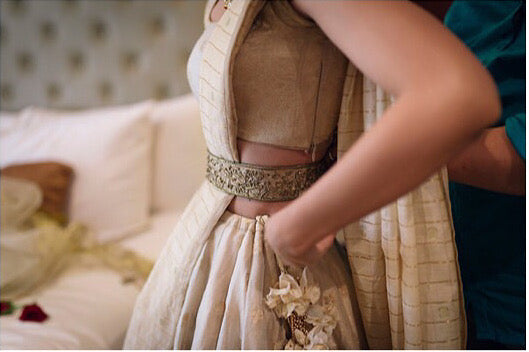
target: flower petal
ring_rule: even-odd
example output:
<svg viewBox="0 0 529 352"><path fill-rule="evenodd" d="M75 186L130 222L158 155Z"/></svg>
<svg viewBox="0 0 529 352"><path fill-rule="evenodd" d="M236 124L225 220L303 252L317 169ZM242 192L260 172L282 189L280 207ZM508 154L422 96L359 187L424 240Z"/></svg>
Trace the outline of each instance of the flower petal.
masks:
<svg viewBox="0 0 529 352"><path fill-rule="evenodd" d="M295 329L293 334L295 339L299 345L300 344L302 346L306 345L307 341L307 337L301 330L297 329Z"/></svg>
<svg viewBox="0 0 529 352"><path fill-rule="evenodd" d="M21 314L19 318L19 320L24 321L28 321L41 322L45 321L48 317L48 316L41 308L41 307L36 304L33 304L29 305L25 305Z"/></svg>

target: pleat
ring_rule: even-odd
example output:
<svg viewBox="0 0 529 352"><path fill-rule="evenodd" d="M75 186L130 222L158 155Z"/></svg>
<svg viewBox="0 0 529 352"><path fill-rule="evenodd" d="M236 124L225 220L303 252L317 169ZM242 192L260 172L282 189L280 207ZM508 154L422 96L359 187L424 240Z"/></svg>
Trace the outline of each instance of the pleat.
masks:
<svg viewBox="0 0 529 352"><path fill-rule="evenodd" d="M252 223L248 228L241 227L239 231L244 232L242 241L238 251L234 269L229 284L227 295L225 301L226 306L222 321L216 348L221 349L241 349L241 341L243 321L243 314L245 307L245 296L247 291L248 279L250 275L252 256L252 249L254 240Z"/></svg>
<svg viewBox="0 0 529 352"><path fill-rule="evenodd" d="M193 339L196 324L196 315L203 296L211 268L211 260L215 245L213 236L206 241L192 273L188 287L177 326L177 332L174 345L174 349L190 349Z"/></svg>
<svg viewBox="0 0 529 352"><path fill-rule="evenodd" d="M285 345L287 341L284 327L279 319L275 315L266 305L264 299L270 288L274 286L278 282L279 272L276 258L273 252L264 240L264 224L266 217L258 217L255 226L255 234L252 253L252 258L250 274L248 282L248 288L245 299L246 303L243 319L242 331L242 349L282 349Z"/></svg>
<svg viewBox="0 0 529 352"><path fill-rule="evenodd" d="M397 220L398 214L396 202L381 209L381 228L385 235L381 237L381 246L384 253L387 293L388 301L387 299L391 334L391 340L392 346L405 346L404 335L405 331L403 307L403 290L402 281L403 270L402 265L398 265L401 255L401 239L399 225Z"/></svg>
<svg viewBox="0 0 529 352"><path fill-rule="evenodd" d="M196 326L191 349L216 349L217 342L226 305L225 302L240 245L244 236L244 232L240 230L238 225L239 217L229 217L226 222L221 220L214 234L215 238L215 249L213 255L210 273L208 279L196 317Z"/></svg>

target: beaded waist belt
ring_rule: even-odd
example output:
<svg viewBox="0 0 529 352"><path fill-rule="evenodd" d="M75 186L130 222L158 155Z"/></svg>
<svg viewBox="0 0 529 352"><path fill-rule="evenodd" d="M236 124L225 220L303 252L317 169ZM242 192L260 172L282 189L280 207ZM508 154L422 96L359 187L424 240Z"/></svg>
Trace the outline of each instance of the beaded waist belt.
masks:
<svg viewBox="0 0 529 352"><path fill-rule="evenodd" d="M263 201L283 201L292 200L298 197L303 191L307 189L332 165L332 159L328 156L318 162L309 164L286 166L261 166L231 161L218 157L208 152L206 176L207 180L218 188L227 193L246 198Z"/></svg>

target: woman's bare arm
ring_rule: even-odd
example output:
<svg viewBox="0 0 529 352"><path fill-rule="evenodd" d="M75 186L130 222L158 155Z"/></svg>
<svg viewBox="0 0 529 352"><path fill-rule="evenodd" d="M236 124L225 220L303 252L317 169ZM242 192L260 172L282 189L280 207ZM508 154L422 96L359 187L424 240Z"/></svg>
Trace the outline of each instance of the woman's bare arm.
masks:
<svg viewBox="0 0 529 352"><path fill-rule="evenodd" d="M353 145L339 162L298 199L271 217L267 225L266 238L278 254L291 263L306 264L318 259L332 242L332 234L347 224L383 206L416 187L444 165L487 127L497 120L500 114L500 102L493 80L479 62L458 39L430 14L409 2L393 1L311 1L293 0L298 10L313 18L335 45L367 76L397 99L376 125Z"/></svg>

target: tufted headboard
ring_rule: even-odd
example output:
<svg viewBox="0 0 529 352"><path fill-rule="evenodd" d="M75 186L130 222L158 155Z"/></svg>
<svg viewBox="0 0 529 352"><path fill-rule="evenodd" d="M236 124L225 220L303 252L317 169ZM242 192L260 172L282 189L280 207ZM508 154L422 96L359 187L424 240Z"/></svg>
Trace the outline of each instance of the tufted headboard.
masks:
<svg viewBox="0 0 529 352"><path fill-rule="evenodd" d="M194 43L203 30L204 0L0 0L0 110L15 110L31 105L59 108L83 108L130 103L150 98L162 99L190 92L186 76L186 62Z"/></svg>

